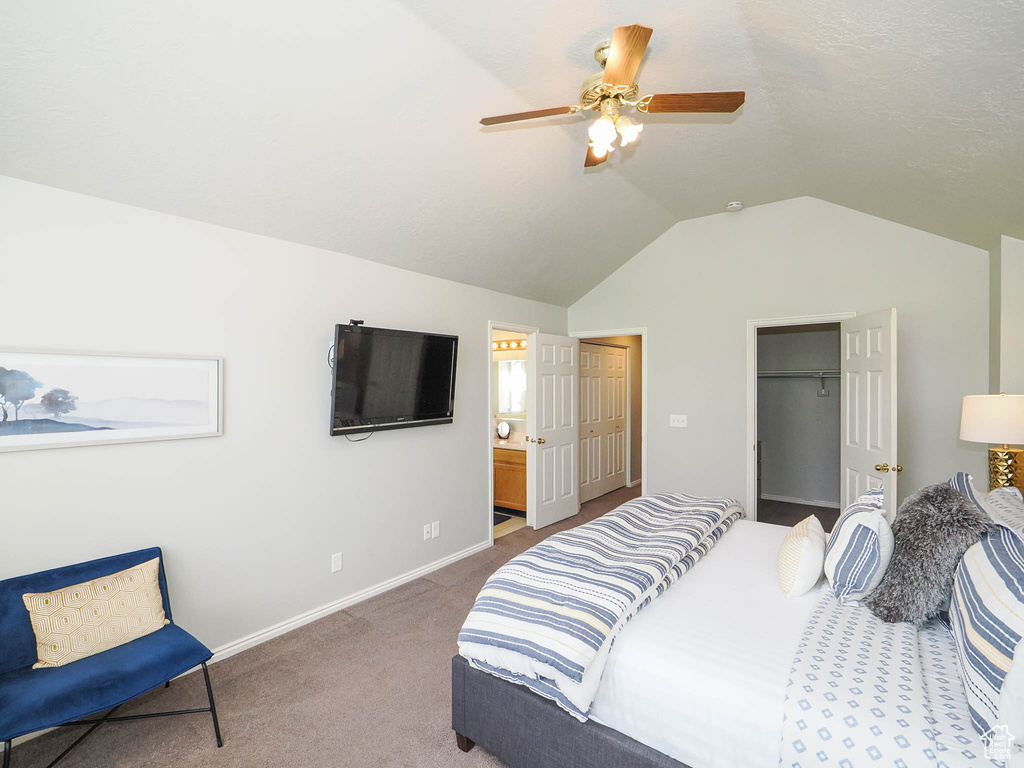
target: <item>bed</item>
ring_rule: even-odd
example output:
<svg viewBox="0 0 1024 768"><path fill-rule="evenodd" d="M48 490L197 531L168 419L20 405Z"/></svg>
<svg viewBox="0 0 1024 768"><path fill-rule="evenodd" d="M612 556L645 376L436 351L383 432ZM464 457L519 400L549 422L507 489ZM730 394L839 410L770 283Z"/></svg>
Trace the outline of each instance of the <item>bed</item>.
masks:
<svg viewBox="0 0 1024 768"><path fill-rule="evenodd" d="M789 529L740 519L707 558L625 627L610 658L590 717L695 768L733 768L742 764L771 766L778 762L783 702L793 655L822 587L800 597L788 598L778 589L776 572L779 546Z"/></svg>
<svg viewBox="0 0 1024 768"><path fill-rule="evenodd" d="M474 667L459 655L453 659L452 724L464 752L478 744L513 768L579 768L599 766L622 768L716 768L750 766L841 764L889 764L902 757L906 765L993 766L973 730L949 632L935 621L918 630L911 625L885 625L861 605L840 605L824 581L802 597L785 597L777 584L777 555L788 528L738 519L711 552L621 629L608 658L588 719L582 723L552 701ZM884 692L861 684L864 673L874 681L889 672L889 658L911 659ZM856 659L848 659L847 643L861 643ZM828 677L821 672L822 658L828 665Z"/></svg>
<svg viewBox="0 0 1024 768"><path fill-rule="evenodd" d="M778 591L775 559L788 528L739 519L706 558L624 627L609 658L589 721L581 724L553 703L527 690L473 668L460 656L453 658L453 726L464 749L474 742L516 768L593 766L597 765L714 768L728 766L777 764L785 688L794 650L821 589L791 600Z"/></svg>

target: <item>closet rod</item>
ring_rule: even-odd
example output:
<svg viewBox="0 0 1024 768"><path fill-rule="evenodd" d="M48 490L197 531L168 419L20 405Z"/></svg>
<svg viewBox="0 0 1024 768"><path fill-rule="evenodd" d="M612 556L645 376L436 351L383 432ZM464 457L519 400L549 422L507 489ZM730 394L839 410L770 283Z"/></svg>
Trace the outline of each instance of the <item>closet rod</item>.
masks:
<svg viewBox="0 0 1024 768"><path fill-rule="evenodd" d="M837 370L795 370L793 371L758 371L758 377L801 378L840 378L841 372Z"/></svg>

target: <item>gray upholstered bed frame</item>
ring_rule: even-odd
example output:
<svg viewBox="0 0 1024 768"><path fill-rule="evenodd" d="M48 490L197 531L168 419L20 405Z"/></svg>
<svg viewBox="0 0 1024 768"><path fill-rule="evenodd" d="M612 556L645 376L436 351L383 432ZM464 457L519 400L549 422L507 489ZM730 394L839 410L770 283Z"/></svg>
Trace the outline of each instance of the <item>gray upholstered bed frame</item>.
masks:
<svg viewBox="0 0 1024 768"><path fill-rule="evenodd" d="M452 664L452 723L460 749L468 752L476 744L515 768L689 768L683 764L612 729L592 721L581 723L555 704L524 687L510 683L471 667L465 658L454 656Z"/></svg>

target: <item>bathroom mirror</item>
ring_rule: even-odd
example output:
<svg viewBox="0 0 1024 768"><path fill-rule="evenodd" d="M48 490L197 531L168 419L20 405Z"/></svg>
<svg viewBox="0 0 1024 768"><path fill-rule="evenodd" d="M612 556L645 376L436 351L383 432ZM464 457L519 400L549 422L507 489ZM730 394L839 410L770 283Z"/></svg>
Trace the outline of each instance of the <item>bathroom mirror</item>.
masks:
<svg viewBox="0 0 1024 768"><path fill-rule="evenodd" d="M502 360L497 363L497 414L518 418L526 411L526 359L516 359L514 360Z"/></svg>
<svg viewBox="0 0 1024 768"><path fill-rule="evenodd" d="M511 431L510 424L506 421L502 421L498 423L496 429L496 433L500 439L508 439L510 435Z"/></svg>

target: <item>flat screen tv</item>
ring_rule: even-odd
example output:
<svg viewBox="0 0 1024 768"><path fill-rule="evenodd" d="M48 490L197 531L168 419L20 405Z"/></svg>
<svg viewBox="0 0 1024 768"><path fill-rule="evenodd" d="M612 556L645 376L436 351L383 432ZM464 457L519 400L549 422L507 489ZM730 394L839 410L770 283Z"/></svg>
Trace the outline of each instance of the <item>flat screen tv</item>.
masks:
<svg viewBox="0 0 1024 768"><path fill-rule="evenodd" d="M337 325L335 332L335 359L332 395L331 434L335 435L451 423L453 418L458 340L457 336L368 327L360 325Z"/></svg>

